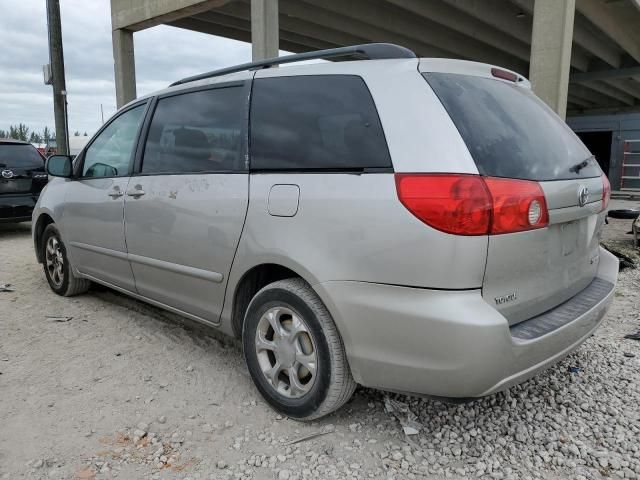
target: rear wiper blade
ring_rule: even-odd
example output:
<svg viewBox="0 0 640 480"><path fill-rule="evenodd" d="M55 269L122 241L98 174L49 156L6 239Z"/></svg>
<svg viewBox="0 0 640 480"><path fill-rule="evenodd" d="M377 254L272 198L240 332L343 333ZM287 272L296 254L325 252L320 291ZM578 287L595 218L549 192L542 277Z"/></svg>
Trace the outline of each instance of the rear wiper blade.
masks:
<svg viewBox="0 0 640 480"><path fill-rule="evenodd" d="M578 173L584 168L588 165L591 160L595 159L595 155L591 155L591 156L579 163L573 166L568 170L571 172Z"/></svg>

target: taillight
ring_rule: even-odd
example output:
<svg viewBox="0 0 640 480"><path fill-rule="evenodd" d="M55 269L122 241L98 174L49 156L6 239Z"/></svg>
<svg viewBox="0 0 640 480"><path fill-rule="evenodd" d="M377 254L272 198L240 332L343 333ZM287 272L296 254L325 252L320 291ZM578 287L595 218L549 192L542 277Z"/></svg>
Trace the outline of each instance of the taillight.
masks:
<svg viewBox="0 0 640 480"><path fill-rule="evenodd" d="M475 175L431 174L396 174L396 184L399 200L412 214L425 223L441 231L458 235L486 235L490 224L491 212L491 198L485 184L480 177Z"/></svg>
<svg viewBox="0 0 640 480"><path fill-rule="evenodd" d="M602 204L601 211L605 211L607 209L611 195L611 186L607 176L603 173L601 177L602 177L603 187Z"/></svg>
<svg viewBox="0 0 640 480"><path fill-rule="evenodd" d="M531 181L458 174L396 174L396 184L399 200L412 214L425 223L441 231L458 235L482 235L510 233L546 227L549 220L547 207L543 191L538 183Z"/></svg>
<svg viewBox="0 0 640 480"><path fill-rule="evenodd" d="M539 184L533 181L489 177L485 177L484 180L491 194L493 202L492 221L490 233L495 234L511 233L545 227L549 224L548 211L543 191Z"/></svg>

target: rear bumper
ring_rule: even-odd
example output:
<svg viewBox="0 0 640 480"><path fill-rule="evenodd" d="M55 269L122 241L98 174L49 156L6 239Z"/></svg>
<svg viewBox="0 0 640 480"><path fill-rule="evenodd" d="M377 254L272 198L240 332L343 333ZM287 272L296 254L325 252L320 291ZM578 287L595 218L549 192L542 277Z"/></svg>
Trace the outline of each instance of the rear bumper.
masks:
<svg viewBox="0 0 640 480"><path fill-rule="evenodd" d="M612 299L618 271L618 259L600 248L600 262L597 278L611 285L599 298L570 318L537 336L526 339L514 336L506 319L482 298L480 290L454 291L439 291L360 282L323 282L314 287L331 312L342 335L353 375L357 382L368 387L445 397L479 397L497 392L524 381L552 365L577 348L599 325ZM578 299L582 291L571 300Z"/></svg>
<svg viewBox="0 0 640 480"><path fill-rule="evenodd" d="M25 195L10 195L2 194L0 197L0 222L7 222L30 221L32 213L38 199L38 195L27 194Z"/></svg>

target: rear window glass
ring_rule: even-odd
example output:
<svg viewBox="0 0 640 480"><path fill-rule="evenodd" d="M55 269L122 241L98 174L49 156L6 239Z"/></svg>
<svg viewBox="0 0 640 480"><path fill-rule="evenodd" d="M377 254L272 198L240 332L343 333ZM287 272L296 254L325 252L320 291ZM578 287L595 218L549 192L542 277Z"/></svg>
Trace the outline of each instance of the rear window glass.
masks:
<svg viewBox="0 0 640 480"><path fill-rule="evenodd" d="M546 105L529 90L503 81L467 75L443 73L424 73L425 77L445 107L465 142L479 170L482 175L543 181L593 177L601 174L600 169L588 150L567 125L556 117Z"/></svg>
<svg viewBox="0 0 640 480"><path fill-rule="evenodd" d="M20 144L0 144L0 166L5 167L43 167L45 162L33 145Z"/></svg>
<svg viewBox="0 0 640 480"><path fill-rule="evenodd" d="M363 80L359 76L343 75L284 77L259 79L254 82L250 120L251 134L251 168L261 170L345 170L371 168L392 167L381 124L372 98Z"/></svg>

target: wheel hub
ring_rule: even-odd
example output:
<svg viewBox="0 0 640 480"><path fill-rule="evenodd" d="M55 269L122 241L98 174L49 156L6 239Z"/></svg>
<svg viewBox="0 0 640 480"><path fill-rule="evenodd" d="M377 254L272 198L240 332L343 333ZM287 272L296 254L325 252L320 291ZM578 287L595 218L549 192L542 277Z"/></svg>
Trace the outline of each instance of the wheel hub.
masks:
<svg viewBox="0 0 640 480"><path fill-rule="evenodd" d="M295 361L296 353L295 349L289 338L285 337L281 337L274 341L276 348L274 352L277 360L283 367L288 368L292 367Z"/></svg>

